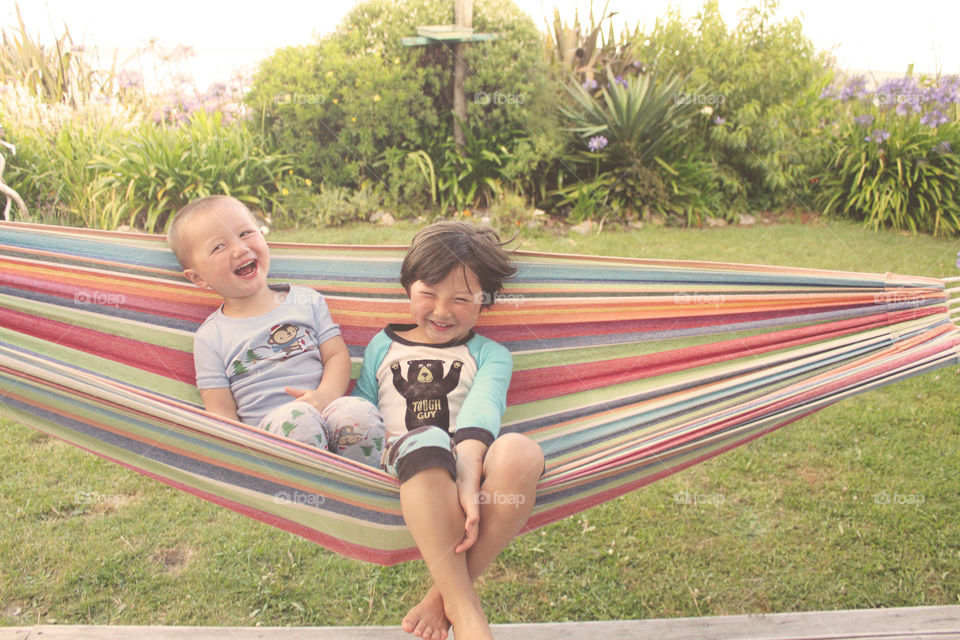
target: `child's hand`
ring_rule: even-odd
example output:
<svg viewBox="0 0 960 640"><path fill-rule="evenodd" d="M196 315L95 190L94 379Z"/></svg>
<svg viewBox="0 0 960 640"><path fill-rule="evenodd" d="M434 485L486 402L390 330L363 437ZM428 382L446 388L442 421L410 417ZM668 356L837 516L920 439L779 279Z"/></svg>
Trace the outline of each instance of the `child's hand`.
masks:
<svg viewBox="0 0 960 640"><path fill-rule="evenodd" d="M478 538L479 530L479 488L470 486L463 485L458 481L458 492L462 509L465 515L464 536L459 543L454 549L455 553L461 553L471 548Z"/></svg>
<svg viewBox="0 0 960 640"><path fill-rule="evenodd" d="M285 387L286 392L295 398L310 403L320 411L333 401L342 395L322 388L309 390L289 387Z"/></svg>

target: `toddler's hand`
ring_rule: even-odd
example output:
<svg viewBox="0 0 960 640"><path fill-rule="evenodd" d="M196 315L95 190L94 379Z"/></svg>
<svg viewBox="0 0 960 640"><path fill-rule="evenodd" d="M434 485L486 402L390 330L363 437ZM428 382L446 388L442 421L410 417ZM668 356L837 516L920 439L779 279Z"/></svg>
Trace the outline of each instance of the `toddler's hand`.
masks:
<svg viewBox="0 0 960 640"><path fill-rule="evenodd" d="M314 389L308 390L289 387L284 387L287 393L295 398L309 403L321 411L334 400L341 395L328 392L322 389Z"/></svg>

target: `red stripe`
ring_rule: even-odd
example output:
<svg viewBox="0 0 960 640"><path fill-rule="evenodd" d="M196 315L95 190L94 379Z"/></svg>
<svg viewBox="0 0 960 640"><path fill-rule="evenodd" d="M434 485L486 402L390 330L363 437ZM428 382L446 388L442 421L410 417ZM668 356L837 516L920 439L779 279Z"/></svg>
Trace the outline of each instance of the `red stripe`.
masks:
<svg viewBox="0 0 960 640"><path fill-rule="evenodd" d="M513 375L507 398L508 405L520 404L686 370L742 357L745 352L760 354L883 327L915 318L944 312L942 307L927 307L888 314L884 313L862 318L851 319L677 349L634 357L517 371Z"/></svg>
<svg viewBox="0 0 960 640"><path fill-rule="evenodd" d="M49 342L101 357L145 371L190 384L195 384L195 377L192 354L185 352L93 330L16 311L0 308L0 326Z"/></svg>

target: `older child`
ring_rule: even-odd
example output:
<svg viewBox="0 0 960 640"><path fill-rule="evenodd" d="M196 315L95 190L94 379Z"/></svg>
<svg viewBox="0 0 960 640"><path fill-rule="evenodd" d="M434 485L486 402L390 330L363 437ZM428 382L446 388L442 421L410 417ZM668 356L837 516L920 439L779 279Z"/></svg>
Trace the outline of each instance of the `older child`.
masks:
<svg viewBox="0 0 960 640"><path fill-rule="evenodd" d="M389 438L383 468L400 480L401 511L435 584L402 621L403 629L426 640L443 640L452 622L457 640L492 637L473 582L525 524L534 506L536 486L543 469L543 455L537 443L518 433L499 434L512 367L511 355L504 347L473 332L481 310L492 305L505 279L516 271L494 230L456 222L439 222L418 232L401 266L401 282L410 298L411 324L391 324L373 338L365 352L363 366L354 393L380 407Z"/></svg>
<svg viewBox="0 0 960 640"><path fill-rule="evenodd" d="M327 413L339 405L357 403L355 399L341 398L346 391L351 369L349 353L321 295L308 287L267 284L271 253L251 212L241 201L225 196L210 196L190 203L175 214L168 231L168 242L184 270L184 276L199 287L209 287L223 298L223 303L197 330L194 340L194 358L198 385L205 408L215 414L269 430L375 467L379 464L384 434L376 422L361 424L354 420L330 420Z"/></svg>

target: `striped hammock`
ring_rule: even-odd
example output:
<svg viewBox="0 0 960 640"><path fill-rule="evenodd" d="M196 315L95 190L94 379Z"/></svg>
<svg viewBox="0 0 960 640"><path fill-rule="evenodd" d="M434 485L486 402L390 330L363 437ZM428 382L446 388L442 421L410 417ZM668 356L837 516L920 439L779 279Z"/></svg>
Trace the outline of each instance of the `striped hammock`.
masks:
<svg viewBox="0 0 960 640"><path fill-rule="evenodd" d="M749 441L848 396L910 376L959 363L958 291L939 279L732 264L519 253L519 273L496 305L481 315L480 332L510 348L516 365L503 430L525 432L543 447L548 462L529 527L539 527L632 490ZM397 482L379 471L203 412L194 383L191 350L193 330L219 304L215 296L186 282L161 237L3 222L0 226L0 413L162 482L311 540L343 555L386 565L418 557L400 514ZM331 246L272 244L272 279L313 286L324 294L350 348L356 376L365 343L387 323L407 318L407 300L397 281L403 247Z"/></svg>

